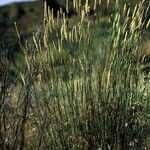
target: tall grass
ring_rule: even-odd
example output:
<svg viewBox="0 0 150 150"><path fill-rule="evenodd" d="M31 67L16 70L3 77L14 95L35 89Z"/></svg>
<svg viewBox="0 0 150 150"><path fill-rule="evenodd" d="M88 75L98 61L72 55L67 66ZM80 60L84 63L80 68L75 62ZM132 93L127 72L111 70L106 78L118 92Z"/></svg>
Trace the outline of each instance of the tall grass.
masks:
<svg viewBox="0 0 150 150"><path fill-rule="evenodd" d="M124 5L122 13L116 4L116 13L111 15L111 19L102 21L97 18L93 19L85 14L85 8L80 8L81 13L78 18L73 20L66 18L64 14L62 19L53 17L53 12L45 9L44 18L43 30L33 34L33 40L27 42L23 50L23 55L17 59L12 67L15 72L13 79L9 80L9 70L6 69L5 74L1 83L1 88L0 92L1 96L0 131L0 145L2 149L52 149L77 150L75 149L95 150L100 149L105 150L109 149L114 150L133 150L149 149L149 123L149 108L150 104L149 101L150 95L148 87L141 82L140 57L140 45L142 37L142 33L147 30L143 23L144 12L143 7L144 1L140 1L136 6L133 12L130 12L130 8Z"/></svg>

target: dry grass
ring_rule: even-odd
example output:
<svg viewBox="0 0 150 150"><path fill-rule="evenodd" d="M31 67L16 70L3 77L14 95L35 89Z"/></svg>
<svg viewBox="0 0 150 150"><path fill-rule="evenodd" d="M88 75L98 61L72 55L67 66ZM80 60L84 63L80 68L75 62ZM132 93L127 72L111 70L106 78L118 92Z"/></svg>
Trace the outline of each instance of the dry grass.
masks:
<svg viewBox="0 0 150 150"><path fill-rule="evenodd" d="M70 24L70 20L64 17L60 22L59 18L54 19L52 13L45 10L44 23L43 25L44 31L40 39L39 34L33 33L33 41L23 49L23 56L17 59L14 66L15 74L10 80L10 74L9 70L4 74L1 82L0 99L1 97L0 147L5 150L10 149L70 149L74 150L78 149L93 150L100 149L104 150L109 149L116 150L149 149L149 105L150 107L149 98L150 94L148 89L144 84L146 81L142 84L142 92L138 89L141 85L141 80L140 63L137 57L139 53L140 45L143 31L147 31L142 22L143 6L142 2L135 7L135 13L131 12L125 5L122 13L118 10L112 17L109 22L103 22L111 25L107 27L97 20L93 20L88 17L82 7L80 11L82 12L74 23ZM100 33L99 30L100 25L110 31ZM108 32L109 36L101 37L100 34L106 34ZM130 14L132 14L132 19L128 20Z"/></svg>

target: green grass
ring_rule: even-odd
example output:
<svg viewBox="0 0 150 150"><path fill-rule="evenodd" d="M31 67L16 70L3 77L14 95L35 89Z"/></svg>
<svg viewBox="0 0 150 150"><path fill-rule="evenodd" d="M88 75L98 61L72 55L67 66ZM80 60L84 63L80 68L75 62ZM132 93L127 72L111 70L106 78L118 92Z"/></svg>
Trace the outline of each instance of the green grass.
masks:
<svg viewBox="0 0 150 150"><path fill-rule="evenodd" d="M140 45L143 35L142 33L147 31L141 21L143 12L142 3L138 3L135 13L130 20L128 15L129 9L124 9L122 13L116 8L116 12L111 19L102 21L97 18L93 19L87 16L80 16L72 21L65 18L58 20L53 18L51 14L45 14L44 31L42 38L38 38L37 34L33 34L33 41L26 45L23 51L23 55L17 57L15 63L10 65L10 68L6 69L1 82L0 99L1 97L1 105L0 140L0 146L4 149L35 149L74 150L78 149L91 150L95 150L99 149L105 150L109 149L116 150L126 149L133 150L150 149L149 144L150 140L149 133L150 117L149 103L150 95L149 88L145 86L146 80L141 84L141 77L143 73L140 69L141 63L139 57ZM10 78L10 69L15 75Z"/></svg>

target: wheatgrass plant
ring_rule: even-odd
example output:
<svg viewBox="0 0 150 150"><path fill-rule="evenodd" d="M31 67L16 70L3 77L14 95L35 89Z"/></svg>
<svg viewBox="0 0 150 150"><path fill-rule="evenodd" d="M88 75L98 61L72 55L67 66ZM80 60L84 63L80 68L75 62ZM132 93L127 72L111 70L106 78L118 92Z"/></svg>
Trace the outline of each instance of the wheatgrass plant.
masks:
<svg viewBox="0 0 150 150"><path fill-rule="evenodd" d="M1 93L1 110L0 137L2 149L39 149L74 150L78 149L93 150L105 150L109 149L116 150L128 149L133 150L149 149L149 123L149 108L150 104L149 101L150 95L149 90L145 85L142 91L138 90L141 85L141 76L139 53L139 49L142 36L142 32L146 31L143 22L143 9L144 0L136 4L135 10L132 13L129 6L124 5L123 12L120 12L118 3L116 1L116 13L112 15L110 20L103 24L105 30L102 35L108 34L103 38L100 32L101 22L95 19L94 21L86 14L88 6L87 3L85 4L86 10L82 7L78 9L81 13L74 23L70 23L70 19L66 18L64 13L61 20L58 11L58 18L53 18L53 12L49 10L45 10L44 17L43 31L42 38L37 37L35 32L33 35L33 42L26 45L23 51L24 62L20 65L20 59L18 62L17 76L11 84L9 90L4 87L6 78L3 82ZM30 51L33 46L35 51ZM6 100L10 100L8 104Z"/></svg>

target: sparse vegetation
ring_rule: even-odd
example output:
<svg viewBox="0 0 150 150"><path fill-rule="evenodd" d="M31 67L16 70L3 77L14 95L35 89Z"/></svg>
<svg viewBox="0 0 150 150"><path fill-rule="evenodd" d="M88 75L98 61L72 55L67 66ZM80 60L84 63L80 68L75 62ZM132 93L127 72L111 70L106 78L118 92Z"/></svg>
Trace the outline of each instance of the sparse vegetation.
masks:
<svg viewBox="0 0 150 150"><path fill-rule="evenodd" d="M146 150L150 149L149 143L150 141L150 106L149 75L149 71L142 69L145 62L149 56L148 48L144 53L142 50L141 44L149 26L149 20L145 25L144 21L146 13L143 7L147 1L141 0L135 4L134 10L131 10L125 3L120 10L120 5L116 2L111 16L102 18L94 17L90 16L85 13L88 8L88 4L79 8L81 13L77 17L68 19L64 16L63 18L54 18L51 11L45 10L43 22L43 29L33 34L33 38L26 42L25 46L19 45L22 49L22 53L17 55L13 63L3 56L0 61L3 74L1 74L0 87L0 148L5 150L10 149L29 149L84 150Z"/></svg>

